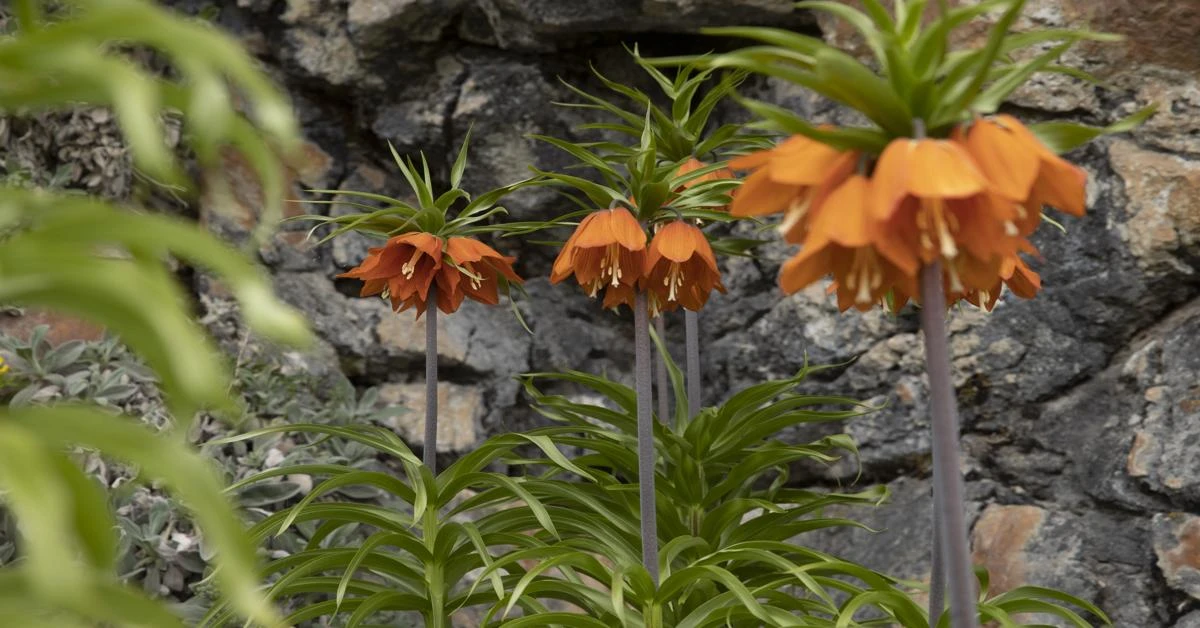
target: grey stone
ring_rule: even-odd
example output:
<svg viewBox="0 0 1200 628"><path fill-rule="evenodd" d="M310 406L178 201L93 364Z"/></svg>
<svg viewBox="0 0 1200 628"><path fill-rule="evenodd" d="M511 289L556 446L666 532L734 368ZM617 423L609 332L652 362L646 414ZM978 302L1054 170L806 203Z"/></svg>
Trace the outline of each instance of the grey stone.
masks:
<svg viewBox="0 0 1200 628"><path fill-rule="evenodd" d="M870 529L847 527L828 528L799 537L795 541L875 569L885 569L896 577L928 581L932 527L932 486L929 481L905 477L889 484L890 499L878 507L852 506L839 506L826 509L823 514L828 517L846 517L862 523Z"/></svg>
<svg viewBox="0 0 1200 628"><path fill-rule="evenodd" d="M442 148L447 130L448 119L459 97L459 86L465 76L465 69L462 63L452 56L440 56L434 63L433 71L426 80L405 90L409 98L381 106L370 128L377 136L393 144L400 154L411 154L423 150L428 152L430 148Z"/></svg>
<svg viewBox="0 0 1200 628"><path fill-rule="evenodd" d="M461 0L350 0L347 12L347 26L355 42L361 47L375 47L390 46L396 39L422 42L432 42L442 38L442 32L451 22L465 2Z"/></svg>
<svg viewBox="0 0 1200 628"><path fill-rule="evenodd" d="M1188 595L1194 599L1200 599L1200 548L1197 544L1200 540L1200 517L1185 513L1174 512L1155 515L1153 519L1153 544L1158 566L1169 586Z"/></svg>
<svg viewBox="0 0 1200 628"><path fill-rule="evenodd" d="M530 104L567 100L566 89L556 84L537 67L525 62L508 61L491 57L466 58L467 74L461 84L450 119L451 150L457 149L471 129L470 162L463 181L463 188L478 194L531 177L530 165L546 168L559 167L567 162L558 149L529 137L533 134L568 136L574 114L562 108L550 106L534 107ZM546 218L564 213L564 200L553 191L543 188L531 188L519 192L505 199L504 205L514 214L526 216L540 208L555 206ZM454 159L453 152L447 151L447 159Z"/></svg>
<svg viewBox="0 0 1200 628"><path fill-rule="evenodd" d="M446 383L438 383L438 403L437 452L465 452L478 445L481 439L480 420L484 412L482 391L477 388ZM424 444L425 396L425 382L408 384L385 384L379 388L380 400L389 405L398 405L407 411L390 418L388 422L410 443L420 445Z"/></svg>
<svg viewBox="0 0 1200 628"><path fill-rule="evenodd" d="M582 0L563 2L552 0L478 0L478 6L487 17L494 32L496 42L503 48L543 50L578 43L573 37L583 34L653 31L686 32L702 26L735 23L764 23L784 27L811 24L811 16L794 10L793 3L788 0L739 0L731 2L719 0Z"/></svg>

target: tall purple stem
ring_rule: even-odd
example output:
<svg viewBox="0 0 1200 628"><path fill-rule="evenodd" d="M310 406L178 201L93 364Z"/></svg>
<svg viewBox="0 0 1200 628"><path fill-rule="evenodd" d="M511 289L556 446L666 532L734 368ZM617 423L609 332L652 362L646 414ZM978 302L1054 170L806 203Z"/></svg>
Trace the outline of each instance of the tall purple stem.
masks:
<svg viewBox="0 0 1200 628"><path fill-rule="evenodd" d="M655 367L656 372L657 402L658 420L664 424L669 422L671 404L670 403L673 391L670 386L666 361L667 356L661 354L657 356ZM660 313L654 320L656 332L664 349L666 346L665 313Z"/></svg>
<svg viewBox="0 0 1200 628"><path fill-rule="evenodd" d="M685 340L686 348L687 390L689 418L693 418L699 414L701 406L703 392L701 379L698 312L685 309Z"/></svg>
<svg viewBox="0 0 1200 628"><path fill-rule="evenodd" d="M426 312L426 354L425 358L426 396L423 461L433 474L437 473L437 462L436 453L438 430L438 371L437 322L438 310L436 306L436 284L430 284L427 302L429 306Z"/></svg>
<svg viewBox="0 0 1200 628"><path fill-rule="evenodd" d="M641 519L641 536L643 563L656 585L659 579L657 526L655 488L655 447L653 437L653 414L651 406L652 371L647 300L644 293L639 292L635 298L634 309L635 331L635 375L637 406L637 429L638 467Z"/></svg>
<svg viewBox="0 0 1200 628"><path fill-rule="evenodd" d="M929 600L929 623L931 627L936 626L945 607L945 586L946 582L944 558L945 553L942 541L942 527L941 519L937 514L940 510L942 501L935 486L933 493L934 513L933 519L931 574Z"/></svg>
<svg viewBox="0 0 1200 628"><path fill-rule="evenodd" d="M945 322L945 299L942 281L941 262L927 265L921 272L921 318L929 380L932 421L932 449L935 504L935 530L941 533L934 543L935 569L939 544L944 558L949 588L951 623L952 628L975 628L977 624L977 608L973 573L964 508L964 485L959 463L959 425L955 398L950 373L950 364ZM937 619L931 615L931 623Z"/></svg>

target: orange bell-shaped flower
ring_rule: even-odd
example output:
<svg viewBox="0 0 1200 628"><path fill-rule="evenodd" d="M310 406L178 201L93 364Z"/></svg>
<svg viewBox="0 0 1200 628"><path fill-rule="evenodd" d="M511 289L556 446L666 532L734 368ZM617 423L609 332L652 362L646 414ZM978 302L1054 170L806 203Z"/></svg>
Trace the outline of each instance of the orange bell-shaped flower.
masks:
<svg viewBox="0 0 1200 628"><path fill-rule="evenodd" d="M487 245L472 238L464 237L452 237L448 239L446 250L448 256L463 276L461 283L462 293L466 296L485 304L494 305L499 303L499 276L503 276L506 280L519 284L524 282L511 267L516 258L504 256Z"/></svg>
<svg viewBox="0 0 1200 628"><path fill-rule="evenodd" d="M1053 153L1017 119L1008 115L998 115L993 118L975 120L964 133L962 126L954 131L953 139L963 145L998 193L1020 204L1018 224L1023 235L1031 233L1040 220L1042 207L1047 205L1076 216L1085 214L1087 174L1084 170Z"/></svg>
<svg viewBox="0 0 1200 628"><path fill-rule="evenodd" d="M676 220L661 227L650 242L642 286L649 296L651 311L655 313L674 310L681 306L688 310L698 311L704 307L713 289L724 292L714 253L706 237L699 228L683 220Z"/></svg>
<svg viewBox="0 0 1200 628"><path fill-rule="evenodd" d="M800 243L807 234L807 216L811 208L820 204L821 200L853 173L859 156L857 152L841 151L802 135L794 135L773 148L739 157L729 162L732 168L740 170L753 170L734 195L729 212L736 217L758 216L781 212L786 213L779 229L789 242Z"/></svg>
<svg viewBox="0 0 1200 628"><path fill-rule="evenodd" d="M890 234L874 225L869 205L871 182L864 176L856 174L849 177L813 209L809 233L799 254L786 262L781 270L780 285L785 293L791 294L827 275L834 276L839 307L843 310L853 307L864 311L878 304L892 287L906 276L915 274L919 261Z"/></svg>
<svg viewBox="0 0 1200 628"><path fill-rule="evenodd" d="M503 256L486 245L471 238L451 237L448 242L435 235L422 232L412 232L390 238L383 247L371 248L362 264L338 277L359 279L365 282L359 296L383 295L390 299L393 309L401 312L415 308L418 318L428 309L430 287L436 285L436 301L438 309L447 314L457 311L466 296L491 306L498 303L498 276L502 275L510 281L522 282L511 268L512 258Z"/></svg>
<svg viewBox="0 0 1200 628"><path fill-rule="evenodd" d="M359 296L383 294L391 300L393 309L400 310L405 301L412 300L414 296L423 304L442 264L442 239L432 234L421 232L411 232L392 237L381 247L369 249L367 258L357 267L337 276L341 278L351 278L365 281ZM418 314L425 312L423 307L419 307Z"/></svg>
<svg viewBox="0 0 1200 628"><path fill-rule="evenodd" d="M872 214L882 230L896 235L925 265L944 260L953 294L991 287L994 274L981 284L965 281L957 269L992 265L998 273L998 260L1015 255L1026 244L1015 222L1018 218L1017 204L997 193L964 148L953 141L900 139L890 143L879 159L872 177ZM959 260L964 255L974 259Z"/></svg>
<svg viewBox="0 0 1200 628"><path fill-rule="evenodd" d="M646 234L634 216L624 207L594 212L585 217L565 244L553 265L550 283L558 283L573 275L581 286L593 297L606 288L605 307L614 307L623 303L633 306L634 288L642 277L646 256Z"/></svg>

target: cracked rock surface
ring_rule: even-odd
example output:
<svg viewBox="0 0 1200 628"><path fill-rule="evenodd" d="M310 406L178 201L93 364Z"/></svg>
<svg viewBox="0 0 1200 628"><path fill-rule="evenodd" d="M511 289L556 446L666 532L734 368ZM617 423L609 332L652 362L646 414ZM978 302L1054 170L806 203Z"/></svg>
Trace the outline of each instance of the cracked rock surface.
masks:
<svg viewBox="0 0 1200 628"><path fill-rule="evenodd" d="M967 308L950 314L949 332L964 432L964 460L976 561L988 567L994 592L1026 584L1051 585L1097 602L1119 627L1200 627L1200 258L1200 54L1200 3L1172 0L1032 0L1019 28L1081 26L1125 34L1123 43L1081 46L1064 60L1103 79L1104 88L1053 74L1016 93L1010 106L1027 119L1069 118L1102 125L1156 101L1161 112L1132 134L1099 141L1069 156L1089 173L1089 213L1083 219L1065 219L1066 234L1046 226L1034 241L1045 259L1034 262L1046 289L1035 301L1005 297L990 316ZM800 29L855 48L854 30L791 8L787 0L240 0L223 4L217 21L243 38L292 94L306 129L309 160L294 173L296 199L310 186L402 194L404 187L387 153L387 141L404 154L424 150L436 179L445 180L459 143L473 129L467 189L482 190L526 177L528 163L550 170L564 165L560 153L527 137L532 132L569 137L583 115L549 103L572 99L557 77L599 92L586 67L590 60L614 79L648 86L620 46L637 42L645 55L701 52L733 45L691 32L700 26L760 23ZM904 577L927 578L930 495L928 426L922 346L915 312L838 315L821 285L788 298L776 290L777 267L793 250L773 243L757 258L722 261L727 295L716 295L702 317L707 403L751 383L794 373L804 362L845 364L804 385L813 392L850 395L885 407L843 426L861 446L865 483L887 483L893 499L877 509L842 512L880 531L830 530L809 537L821 548ZM531 298L518 304L535 334L527 335L507 309L469 305L441 322L442 405L452 409L443 442L450 456L489 434L536 424L513 377L521 372L571 368L629 381L630 315L606 313L572 287L547 284L552 248L501 239L495 246L517 256ZM315 249L298 234L284 232L261 251L283 297L309 314L323 340L320 363L411 407L421 377L422 324L393 314L378 299L359 299L357 283L331 278L360 262L369 243L354 236ZM128 164L111 149L112 123L85 111L77 116L0 124L0 147L32 168L52 173L63 163L81 164L64 172L69 185L120 197L130 186ZM828 102L775 81L750 81L743 91L795 109L819 122L853 123L856 118ZM506 203L516 220L554 216L572 207L544 189L521 194ZM200 206L201 218L230 237L244 236L255 222L253 181L237 194L244 212L218 218ZM830 486L854 480L856 468L842 464L809 472L804 481ZM681 346L682 320L669 321L669 341ZM328 205L296 204L296 212L328 213ZM421 437L398 417L394 426L406 439ZM736 106L717 112L722 121L745 118ZM195 289L205 296L219 290L198 278ZM177 0L168 4L194 11L202 2ZM978 44L981 31L965 34L963 44Z"/></svg>

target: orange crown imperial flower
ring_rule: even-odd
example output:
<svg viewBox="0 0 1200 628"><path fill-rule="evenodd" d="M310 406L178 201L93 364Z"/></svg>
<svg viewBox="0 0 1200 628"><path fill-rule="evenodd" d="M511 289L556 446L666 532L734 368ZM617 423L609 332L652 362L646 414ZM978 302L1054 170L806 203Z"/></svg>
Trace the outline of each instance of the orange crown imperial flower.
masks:
<svg viewBox="0 0 1200 628"><path fill-rule="evenodd" d="M917 140L904 138L891 142L880 157L872 178L873 195L870 202L875 220L883 226L881 230L897 234L913 254L926 264L942 261L949 280L949 293L963 293L990 288L999 273L1001 259L1013 257L1026 246L1029 224L1022 219L1018 204L998 193L964 147L952 141L931 139Z"/></svg>
<svg viewBox="0 0 1200 628"><path fill-rule="evenodd" d="M732 160L730 164L733 169L753 171L738 190L729 209L734 217L749 217L786 212L780 230L789 242L800 243L806 235L810 210L852 174L860 155L853 151L841 151L802 135L793 135L772 149L752 153Z"/></svg>
<svg viewBox="0 0 1200 628"><path fill-rule="evenodd" d="M991 119L984 118L974 121L965 132L962 126L956 128L951 138L963 145L998 193L1020 204L1018 210L1022 232L1031 233L1040 220L1042 207L1048 205L1071 215L1083 216L1085 212L1087 175L1084 170L1053 153L1017 119L1008 115L998 115Z"/></svg>
<svg viewBox="0 0 1200 628"><path fill-rule="evenodd" d="M609 308L622 304L633 305L635 288L642 276L646 258L646 234L639 222L626 208L614 208L591 213L583 219L563 247L553 266L550 283L558 283L573 275L590 296L595 297L601 289L605 289L604 307Z"/></svg>
<svg viewBox="0 0 1200 628"><path fill-rule="evenodd" d="M1004 284L1019 296L1036 293L1040 281L1018 261L1017 253L1034 251L1027 238L1037 229L1046 205L1080 217L1086 209L1086 172L1058 156L1098 137L1132 130L1156 112L1153 104L1102 128L1056 120L1027 127L1013 117L997 113L1010 96L1038 72L1062 70L1055 65L1075 42L1116 40L1114 35L1074 29L1014 30L1026 0L960 3L896 0L892 3L864 0L860 11L846 2L800 2L850 25L869 42L873 60L865 62L821 40L772 28L736 27L708 31L754 40L755 46L718 55L660 59L656 65L697 64L705 68L732 68L778 78L814 91L856 111L866 123L852 128L815 127L800 115L772 103L744 98L739 100L758 117L755 127L797 134L773 148L731 161L733 169L752 170L731 205L732 216L755 216L786 211L782 227L788 242L803 243L805 250L785 269L787 289L797 289L821 270L838 277L839 304L859 303L877 293L913 294L917 275L902 267L894 285L867 257L870 253L894 265L900 259L875 236L884 233L904 250L903 258L942 267L947 296L991 304ZM855 171L871 177L866 246L849 246L831 237L809 239L822 211L853 211L823 201ZM972 49L955 49L965 29L975 36L973 21L994 9L1003 11L987 28L986 45ZM868 156L871 163L852 164L855 151Z"/></svg>
<svg viewBox="0 0 1200 628"><path fill-rule="evenodd" d="M724 293L725 289L721 282L714 253L706 237L699 228L683 220L676 220L661 227L650 243L645 265L643 287L650 297L651 311L655 313L674 310L681 306L688 310L695 311L702 309L714 289Z"/></svg>
<svg viewBox="0 0 1200 628"><path fill-rule="evenodd" d="M892 234L880 228L871 215L868 202L871 192L871 182L863 175L853 174L827 196L819 207L814 208L810 227L800 253L784 264L780 276L780 284L785 293L791 294L809 285L828 273L834 275L840 310L856 307L865 311L879 302L893 286L916 273L919 261Z"/></svg>
<svg viewBox="0 0 1200 628"><path fill-rule="evenodd" d="M498 303L499 276L516 283L522 282L511 267L514 258L504 256L485 244L471 238L453 236L447 240L426 232L411 232L390 238L383 247L369 249L368 256L359 266L337 277L358 279L365 282L359 296L382 295L389 299L395 311L415 309L419 318L428 308L430 287L436 285L437 308L448 315L456 311L466 297L490 305Z"/></svg>
<svg viewBox="0 0 1200 628"><path fill-rule="evenodd" d="M1003 285L1022 298L1032 298L1040 288L1040 278L1017 258L1018 252L1037 253L1026 237L1037 227L1044 203L1075 213L1083 213L1085 173L1051 152L1015 119L1002 116L976 121L969 130L955 129L950 140L900 138L889 143L877 160L870 177L854 173L859 156L801 136L790 137L774 149L738 158L732 166L755 169L732 204L733 215L760 215L782 210L790 213L784 224L786 239L803 245L800 253L783 265L779 282L785 293L793 293L827 275L833 275L840 309L869 309L892 293L894 308L902 307L916 291L916 276L921 266L941 261L946 283L947 305L962 299L991 310Z"/></svg>

